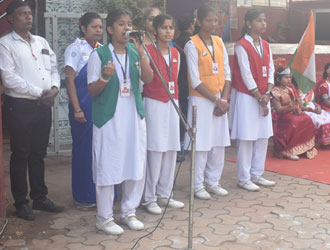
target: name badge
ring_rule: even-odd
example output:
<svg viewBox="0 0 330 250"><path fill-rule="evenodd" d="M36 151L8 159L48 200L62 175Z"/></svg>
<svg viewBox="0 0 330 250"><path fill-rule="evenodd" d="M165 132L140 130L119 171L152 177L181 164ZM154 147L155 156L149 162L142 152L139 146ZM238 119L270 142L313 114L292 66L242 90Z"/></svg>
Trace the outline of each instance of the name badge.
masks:
<svg viewBox="0 0 330 250"><path fill-rule="evenodd" d="M267 70L266 66L262 66L262 73L263 77L267 77Z"/></svg>
<svg viewBox="0 0 330 250"><path fill-rule="evenodd" d="M214 74L218 74L218 63L212 63L212 73Z"/></svg>
<svg viewBox="0 0 330 250"><path fill-rule="evenodd" d="M121 97L129 97L130 95L130 85L127 83L123 83L120 88L120 91Z"/></svg>
<svg viewBox="0 0 330 250"><path fill-rule="evenodd" d="M175 92L175 86L174 81L169 81L169 90L171 94L174 94Z"/></svg>

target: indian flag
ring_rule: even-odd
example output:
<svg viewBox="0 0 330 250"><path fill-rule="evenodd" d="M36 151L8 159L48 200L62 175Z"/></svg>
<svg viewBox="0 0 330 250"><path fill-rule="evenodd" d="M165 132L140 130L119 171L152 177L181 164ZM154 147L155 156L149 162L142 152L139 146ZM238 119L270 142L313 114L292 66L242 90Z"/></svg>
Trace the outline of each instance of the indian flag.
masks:
<svg viewBox="0 0 330 250"><path fill-rule="evenodd" d="M311 11L308 25L289 64L293 76L298 85L299 89L305 93L314 87L316 82L315 57L315 35L314 16L313 11Z"/></svg>

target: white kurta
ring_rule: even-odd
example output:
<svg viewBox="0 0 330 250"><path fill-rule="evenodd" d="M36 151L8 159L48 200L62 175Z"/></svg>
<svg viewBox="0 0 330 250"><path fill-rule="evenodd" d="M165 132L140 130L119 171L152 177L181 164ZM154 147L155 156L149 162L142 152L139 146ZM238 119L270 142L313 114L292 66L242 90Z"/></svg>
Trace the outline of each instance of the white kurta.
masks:
<svg viewBox="0 0 330 250"><path fill-rule="evenodd" d="M197 105L197 120L196 125L197 129L196 140L196 151L210 151L214 147L223 147L230 146L230 142L228 122L228 114L218 117L212 114L216 105L206 98L194 96L189 96L188 101L188 106L187 119L190 125L192 124L192 109L193 105ZM199 74L198 63L198 52L193 42L189 41L185 46L184 50L187 61L188 73L191 80L191 85L195 88L201 83ZM230 70L228 60L228 56L225 48L223 45L224 53L225 79L230 81ZM191 146L189 137L186 133L184 143L185 149ZM212 51L212 47L210 45L208 50ZM221 97L220 91L216 96Z"/></svg>
<svg viewBox="0 0 330 250"><path fill-rule="evenodd" d="M162 152L171 151L180 151L180 122L179 117L171 101L165 103L151 98L145 97L144 99L144 103L146 115L147 135L147 150L152 151ZM169 66L169 59L168 55L163 55L163 57ZM180 65L180 58L178 61L178 65ZM178 106L178 102L176 99L175 102ZM161 72L164 74L165 72ZM179 73L179 67L178 70Z"/></svg>
<svg viewBox="0 0 330 250"><path fill-rule="evenodd" d="M231 139L247 140L254 141L260 138L268 138L272 136L273 132L271 114L270 103L268 104L269 112L265 118L263 115L263 111L257 100L253 97L244 93L240 92L233 88L232 90L229 117L231 132ZM238 44L235 48L235 52L237 56L243 81L249 90L257 87L250 70L250 64L246 51ZM270 57L268 83L273 83L274 79L274 67L272 58L272 54L270 51ZM245 37L254 47L252 38L247 35ZM257 46L256 50L260 52Z"/></svg>
<svg viewBox="0 0 330 250"><path fill-rule="evenodd" d="M231 139L236 139L243 140L254 141L260 138L268 138L273 135L273 131L270 104L269 102L268 105L269 113L265 118L263 115L263 111L260 105L257 100L253 97L244 93L240 92L233 88L232 90L229 115L230 119Z"/></svg>
<svg viewBox="0 0 330 250"><path fill-rule="evenodd" d="M118 100L114 116L104 125L100 129L93 125L93 175L95 184L101 186L118 184L126 180L132 180L137 181L143 179L145 174L146 154L146 128L145 119L141 119L137 111L133 92L131 91L130 97L122 97L118 93ZM94 82L100 77L101 62L98 54L95 52L91 54L88 65L88 84ZM113 46L109 43L109 47L113 57L116 69L116 73L121 85L123 82L123 74L120 65L117 61L113 52ZM125 54L117 54L122 66L125 67ZM129 68L127 74L129 80ZM129 58L127 63L129 66Z"/></svg>
<svg viewBox="0 0 330 250"><path fill-rule="evenodd" d="M304 113L305 113L312 119L314 126L315 130L319 129L321 126L326 124L330 123L330 113L322 109L321 108L321 113L319 114L312 112L305 111ZM313 101L309 101L306 106L306 107L311 108L314 110L315 108ZM301 99L304 100L306 94L302 94ZM314 91L311 99L313 100L315 99L314 95Z"/></svg>

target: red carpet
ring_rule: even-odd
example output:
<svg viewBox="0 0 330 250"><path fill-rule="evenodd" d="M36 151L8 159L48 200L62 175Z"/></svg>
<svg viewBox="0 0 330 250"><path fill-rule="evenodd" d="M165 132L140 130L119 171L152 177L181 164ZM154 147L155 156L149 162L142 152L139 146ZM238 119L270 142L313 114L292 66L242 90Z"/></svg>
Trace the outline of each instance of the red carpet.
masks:
<svg viewBox="0 0 330 250"><path fill-rule="evenodd" d="M325 150L319 149L317 157L311 160L303 157L298 161L293 161L285 159L280 159L273 156L272 152L268 152L266 160L266 170L289 176L307 179L327 184L330 184L330 150ZM232 159L227 159L227 161L236 162L236 158L230 158Z"/></svg>

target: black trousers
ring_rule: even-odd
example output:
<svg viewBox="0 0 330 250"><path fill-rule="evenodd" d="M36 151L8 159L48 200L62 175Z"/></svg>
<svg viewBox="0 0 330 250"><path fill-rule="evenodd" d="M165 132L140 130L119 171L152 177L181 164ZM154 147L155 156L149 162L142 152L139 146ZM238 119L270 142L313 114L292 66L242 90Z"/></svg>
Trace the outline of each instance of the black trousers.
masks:
<svg viewBox="0 0 330 250"><path fill-rule="evenodd" d="M4 96L4 103L5 121L9 130L11 154L10 161L10 171L11 189L16 208L29 201L26 198L28 193L27 178L28 173L30 188L30 199L41 201L45 199L48 192L44 178L44 157L46 156L52 118L52 113L51 108L46 107L37 100L32 100L20 98L15 98L8 96Z"/></svg>

